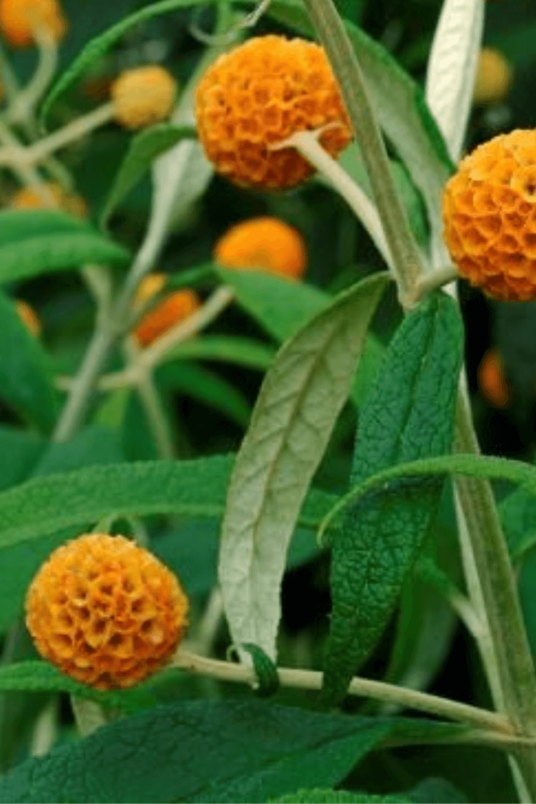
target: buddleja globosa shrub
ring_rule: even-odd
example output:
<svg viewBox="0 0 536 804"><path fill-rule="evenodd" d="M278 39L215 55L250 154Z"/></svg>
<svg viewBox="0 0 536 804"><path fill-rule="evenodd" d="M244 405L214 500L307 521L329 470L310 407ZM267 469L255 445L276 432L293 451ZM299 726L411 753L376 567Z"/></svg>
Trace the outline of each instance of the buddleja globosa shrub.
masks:
<svg viewBox="0 0 536 804"><path fill-rule="evenodd" d="M531 86L534 81L533 9L510 0L386 3L303 0L253 2L0 0L0 801L462 802L536 800L535 572L536 472L533 465L536 362L533 304L536 297L536 141Z"/></svg>

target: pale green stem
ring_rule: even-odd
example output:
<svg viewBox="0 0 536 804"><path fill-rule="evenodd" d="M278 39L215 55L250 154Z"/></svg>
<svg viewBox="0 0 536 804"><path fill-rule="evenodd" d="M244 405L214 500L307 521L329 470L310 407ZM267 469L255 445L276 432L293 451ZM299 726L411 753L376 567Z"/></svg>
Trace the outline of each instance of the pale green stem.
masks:
<svg viewBox="0 0 536 804"><path fill-rule="evenodd" d="M327 152L318 141L319 132L302 131L296 134L272 147L273 151L289 147L293 147L320 173L332 184L337 191L346 201L352 210L367 230L387 265L393 269L393 260L385 236L383 226L375 206L371 202L366 195L347 173Z"/></svg>
<svg viewBox="0 0 536 804"><path fill-rule="evenodd" d="M503 715L426 693L364 678L354 677L348 689L350 695L362 696L389 703L395 703L401 706L457 721L468 725L500 732L504 736L514 736L507 719ZM188 653L179 649L171 665L195 673L212 676L223 681L256 684L256 677L254 669L248 665L211 659ZM323 674L317 671L285 668L278 668L278 676L282 686L302 689L321 690Z"/></svg>
<svg viewBox="0 0 536 804"><path fill-rule="evenodd" d="M370 104L362 71L343 24L331 0L305 0L305 4L320 39L325 48L339 82L346 107L360 147L372 188L374 198L382 223L391 256L402 303L406 304L405 297L425 267L417 245L412 235L407 215L396 189L384 142Z"/></svg>
<svg viewBox="0 0 536 804"><path fill-rule="evenodd" d="M34 32L34 37L38 50L38 62L36 70L30 82L14 99L8 109L6 115L10 123L17 125L33 119L35 109L49 87L55 73L58 62L58 49L56 41L51 37L48 31L38 27Z"/></svg>
<svg viewBox="0 0 536 804"><path fill-rule="evenodd" d="M451 263L439 269L436 269L426 274L418 279L413 289L408 295L408 302L409 306L413 306L432 292L441 288L449 284L459 278L459 274Z"/></svg>
<svg viewBox="0 0 536 804"><path fill-rule="evenodd" d="M70 700L76 724L81 738L86 738L92 734L101 727L107 724L108 720L101 706L90 700L71 695Z"/></svg>

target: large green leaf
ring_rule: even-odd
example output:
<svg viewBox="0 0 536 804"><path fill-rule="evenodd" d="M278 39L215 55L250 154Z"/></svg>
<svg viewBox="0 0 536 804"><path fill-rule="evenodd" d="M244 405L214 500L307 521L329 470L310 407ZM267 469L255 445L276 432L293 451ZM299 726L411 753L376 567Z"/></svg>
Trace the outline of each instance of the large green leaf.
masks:
<svg viewBox="0 0 536 804"><path fill-rule="evenodd" d="M91 227L88 223L60 212L44 210L34 211L0 211L0 284L28 278L50 271L57 271L75 268L85 264L128 264L131 256L127 250Z"/></svg>
<svg viewBox="0 0 536 804"><path fill-rule="evenodd" d="M44 758L28 760L3 777L0 783L0 800L15 802L185 802L265 802L269 798L292 792L301 787L332 786L342 780L362 757L388 737L420 726L427 734L463 735L466 730L462 727L424 721L385 720L314 712L256 701L183 701L144 712L103 727L85 740L60 745Z"/></svg>
<svg viewBox="0 0 536 804"><path fill-rule="evenodd" d="M434 235L439 235L441 228L440 206L443 187L453 168L440 132L426 105L422 91L418 85L398 64L385 48L349 21L345 21L345 26L365 76L368 93L380 125L408 169L416 186L423 195ZM312 35L312 29L303 4L297 0L272 0L267 13L278 21L286 24L306 35Z"/></svg>
<svg viewBox="0 0 536 804"><path fill-rule="evenodd" d="M13 489L0 494L0 549L25 542L37 540L60 529L98 520L109 515L172 513L217 520L223 515L227 486L233 462L233 456L214 456L197 460L179 461L152 461L129 464L125 463L92 467L68 473L33 479ZM309 495L300 518L300 523L307 528L315 528L333 505L334 496L315 490Z"/></svg>
<svg viewBox="0 0 536 804"><path fill-rule="evenodd" d="M417 556L440 498L443 483L441 478L433 477L417 481L406 478L376 490L351 506L342 529L333 536L332 581L333 614L325 664L324 691L330 702L343 698L352 675L376 644L392 612L405 577ZM383 368L360 416L351 483L356 486L385 468L414 459L445 453L451 450L456 394L463 349L463 330L455 302L443 294L435 294L405 318L386 352Z"/></svg>
<svg viewBox="0 0 536 804"><path fill-rule="evenodd" d="M408 795L381 795L358 792L320 788L314 789L304 789L292 794L284 796L280 798L270 800L270 804L404 804L412 801Z"/></svg>
<svg viewBox="0 0 536 804"><path fill-rule="evenodd" d="M127 34L134 28L156 17L198 4L202 0L163 0L144 7L135 13L123 19L118 23L89 41L81 52L69 67L60 77L51 90L43 104L41 113L42 119L45 123L54 103L67 92L81 79L94 63L98 62Z"/></svg>
<svg viewBox="0 0 536 804"><path fill-rule="evenodd" d="M266 376L253 413L250 426L238 454L230 483L222 535L219 572L226 614L234 644L253 643L261 647L270 658L275 658L277 632L280 616L280 590L288 547L305 494L323 455L339 413L347 400L353 378L366 337L369 323L387 282L387 274L376 274L342 294L325 310L316 316L282 347Z"/></svg>
<svg viewBox="0 0 536 804"><path fill-rule="evenodd" d="M50 432L54 426L58 408L57 404L58 400L52 385L51 373L46 354L39 340L31 334L21 320L12 301L0 292L0 398L24 418L45 433Z"/></svg>
<svg viewBox="0 0 536 804"><path fill-rule="evenodd" d="M192 139L196 137L195 129L186 126L181 127L167 123L154 126L142 131L132 138L126 156L121 164L101 215L101 225L105 226L113 212L123 199L138 183L150 168L154 160L179 142L184 139Z"/></svg>
<svg viewBox="0 0 536 804"><path fill-rule="evenodd" d="M38 461L46 447L46 441L34 434L6 426L0 426L0 456L9 456L9 460L4 459L0 461L0 492L21 482L26 479Z"/></svg>

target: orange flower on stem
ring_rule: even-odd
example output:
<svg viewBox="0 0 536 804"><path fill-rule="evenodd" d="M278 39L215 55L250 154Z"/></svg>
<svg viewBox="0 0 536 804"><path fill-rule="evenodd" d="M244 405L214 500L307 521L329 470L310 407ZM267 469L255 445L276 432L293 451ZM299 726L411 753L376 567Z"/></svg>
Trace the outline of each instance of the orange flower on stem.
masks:
<svg viewBox="0 0 536 804"><path fill-rule="evenodd" d="M327 129L321 134L320 143L335 158L351 139L348 120L339 89L324 50L318 44L297 38L289 40L281 36L268 35L252 39L221 56L208 68L197 87L195 104L199 137L207 156L214 164L216 170L237 184L271 190L294 187L308 178L314 172L309 162L291 146L276 150L270 148L301 131Z"/></svg>
<svg viewBox="0 0 536 804"><path fill-rule="evenodd" d="M269 217L260 217L241 222L230 228L216 244L214 252L214 259L225 267L245 269L244 268L260 269L296 280L302 278L306 270L307 254L303 239L297 230L280 220Z"/></svg>
<svg viewBox="0 0 536 804"><path fill-rule="evenodd" d="M56 549L38 572L29 588L26 599L26 623L40 654L68 675L85 684L101 689L130 687L143 680L170 660L187 628L188 599L175 575L150 553L124 537L93 533L82 536Z"/></svg>
<svg viewBox="0 0 536 804"><path fill-rule="evenodd" d="M504 365L502 358L497 349L491 348L486 351L478 368L477 374L478 386L481 394L486 401L492 406L499 409L505 409L510 406L511 398L510 389L505 376Z"/></svg>
<svg viewBox="0 0 536 804"><path fill-rule="evenodd" d="M489 295L501 301L528 301L536 299L536 130L517 130L505 135L501 135L480 146L460 163L458 171L446 185L443 202L444 238L453 261L461 275Z"/></svg>
<svg viewBox="0 0 536 804"><path fill-rule="evenodd" d="M183 289L169 294L148 311L134 330L133 334L139 345L144 348L152 344L177 324L186 319L200 307L200 300L196 293L189 289ZM146 303L155 295L161 291L165 284L165 274L148 274L141 283L137 293L136 306Z"/></svg>
<svg viewBox="0 0 536 804"><path fill-rule="evenodd" d="M130 129L139 129L165 120L169 117L173 110L177 93L177 83L171 74L165 69L157 65L150 65L125 71L114 81L111 87L111 95L115 120L121 125Z"/></svg>
<svg viewBox="0 0 536 804"><path fill-rule="evenodd" d="M54 42L60 42L67 32L67 21L57 0L0 0L0 30L5 39L14 47L25 47L34 43L37 30L40 29L48 34Z"/></svg>

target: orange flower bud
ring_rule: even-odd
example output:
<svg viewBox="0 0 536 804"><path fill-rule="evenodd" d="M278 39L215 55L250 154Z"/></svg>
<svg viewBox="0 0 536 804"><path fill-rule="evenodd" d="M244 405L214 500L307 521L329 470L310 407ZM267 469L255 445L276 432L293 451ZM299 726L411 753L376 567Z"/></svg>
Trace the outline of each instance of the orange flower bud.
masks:
<svg viewBox="0 0 536 804"><path fill-rule="evenodd" d="M87 206L83 198L77 195L68 193L55 183L45 183L38 186L21 188L11 199L10 205L11 209L24 210L49 209L59 209L72 215L79 217L86 217L88 213Z"/></svg>
<svg viewBox="0 0 536 804"><path fill-rule="evenodd" d="M144 316L134 331L134 336L141 347L147 347L162 336L177 324L186 319L199 308L200 302L196 293L190 290L179 290L166 297Z"/></svg>
<svg viewBox="0 0 536 804"><path fill-rule="evenodd" d="M41 333L42 327L39 319L34 309L26 302L22 300L17 300L15 303L17 312L20 318L32 335L38 337Z"/></svg>
<svg viewBox="0 0 536 804"><path fill-rule="evenodd" d="M305 273L307 257L304 241L298 231L281 220L269 217L259 217L239 223L229 229L217 243L214 252L214 259L223 266L234 268L247 268L260 269L292 279L300 279Z"/></svg>
<svg viewBox="0 0 536 804"><path fill-rule="evenodd" d="M505 409L509 407L511 401L510 396L510 390L505 376L503 360L498 350L491 348L486 351L478 368L477 375L478 386L481 394L486 401L492 406L499 409Z"/></svg>
<svg viewBox="0 0 536 804"><path fill-rule="evenodd" d="M297 38L290 40L280 36L268 35L252 39L219 57L203 76L196 91L196 113L199 137L208 158L214 163L215 169L231 181L241 185L274 190L294 187L309 177L314 169L293 147L273 151L270 147L301 131L320 129L331 124L319 139L324 148L334 157L349 143L351 136L348 120L337 83L324 51L318 44Z"/></svg>
<svg viewBox="0 0 536 804"><path fill-rule="evenodd" d="M512 71L509 62L497 50L490 48L483 48L480 52L473 98L474 104L489 104L501 102L507 96L510 89L512 78Z"/></svg>
<svg viewBox="0 0 536 804"><path fill-rule="evenodd" d="M527 301L536 299L536 130L517 130L505 135L501 135L480 146L460 163L458 171L446 185L443 202L444 237L453 261L462 276L491 296L502 301Z"/></svg>
<svg viewBox="0 0 536 804"><path fill-rule="evenodd" d="M86 534L57 548L42 566L30 585L26 599L26 623L40 654L68 675L83 683L100 689L125 688L142 681L170 659L187 628L188 600L175 575L150 553L124 537L101 534Z"/></svg>
<svg viewBox="0 0 536 804"><path fill-rule="evenodd" d="M135 306L139 307L149 302L154 296L162 291L166 283L166 275L163 273L154 272L145 276L140 283L136 295Z"/></svg>
<svg viewBox="0 0 536 804"><path fill-rule="evenodd" d="M117 122L124 127L131 129L139 129L162 121L168 118L173 110L177 91L176 81L168 71L160 66L155 65L136 68L123 72L111 86L111 95L114 106L114 115Z"/></svg>
<svg viewBox="0 0 536 804"><path fill-rule="evenodd" d="M63 14L62 8L56 0L0 0L0 30L5 39L14 47L23 47L31 45L35 40L35 32L39 29L45 31L57 42L61 41L67 32L67 22Z"/></svg>

